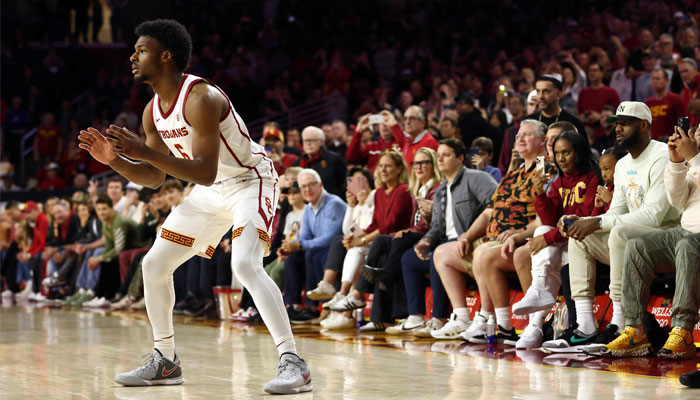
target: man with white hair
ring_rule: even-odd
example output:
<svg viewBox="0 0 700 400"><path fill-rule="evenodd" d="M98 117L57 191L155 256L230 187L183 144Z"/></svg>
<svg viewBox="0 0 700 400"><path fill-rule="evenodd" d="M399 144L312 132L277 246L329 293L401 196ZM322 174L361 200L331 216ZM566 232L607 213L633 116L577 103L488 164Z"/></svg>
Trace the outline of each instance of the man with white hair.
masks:
<svg viewBox="0 0 700 400"><path fill-rule="evenodd" d="M678 64L678 70L684 85L684 87L681 93L685 107L685 112L689 119L690 126L696 126L700 121L700 99L698 96L700 93L700 76L697 64L692 58L683 58Z"/></svg>
<svg viewBox="0 0 700 400"><path fill-rule="evenodd" d="M327 150L324 146L325 140L325 134L320 128L313 126L308 126L302 132L302 143L304 152L301 158L296 161L294 165L315 170L321 178L325 189L330 193L339 196L344 196L344 192L345 172L346 168L344 159L340 156Z"/></svg>
<svg viewBox="0 0 700 400"><path fill-rule="evenodd" d="M301 296L303 285L310 291L323 277L323 270L332 238L342 234L342 224L347 206L341 198L326 191L320 175L314 169L306 168L299 173L297 179L302 196L307 203L304 212L301 231L297 240L284 240L277 254L285 258L284 301L289 305L288 312L290 319L293 323L302 323L319 317L318 303L307 298L306 302L308 307L300 312L301 304Z"/></svg>
<svg viewBox="0 0 700 400"><path fill-rule="evenodd" d="M438 144L437 140L433 137L427 129L427 122L423 108L414 105L407 108L404 114L404 129L399 125L391 114L383 114L387 119L386 123L391 126L395 138L399 139L397 142L398 146L402 149L402 153L408 165L410 165L417 150L423 147L437 150Z"/></svg>
<svg viewBox="0 0 700 400"><path fill-rule="evenodd" d="M545 155L546 125L538 120L526 119L521 122L515 144L515 148L525 161L521 167L510 170L502 179L491 198L491 204L485 208L467 230L454 241L442 244L435 249L433 257L434 264L451 302L453 313L449 321L441 328L430 333L433 338L450 340L460 338L475 343L486 343L486 325L490 316L498 324L496 341L514 346L519 338L512 325L507 286L503 277L504 271L515 271L513 254L516 247L523 245L533 234L538 222L535 207L534 179L541 174L536 165L537 157ZM481 308L472 323L466 301L465 273L476 279L481 297ZM545 175L554 175L555 169L551 164L545 164Z"/></svg>

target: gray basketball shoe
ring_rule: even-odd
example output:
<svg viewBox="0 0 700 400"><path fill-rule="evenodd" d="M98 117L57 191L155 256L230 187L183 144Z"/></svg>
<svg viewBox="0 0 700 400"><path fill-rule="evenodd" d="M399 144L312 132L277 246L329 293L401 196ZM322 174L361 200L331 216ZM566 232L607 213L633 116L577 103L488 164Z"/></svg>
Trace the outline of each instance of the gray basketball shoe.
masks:
<svg viewBox="0 0 700 400"><path fill-rule="evenodd" d="M310 370L305 361L294 354L290 353L284 353L280 358L278 368L278 376L273 379L264 385L265 392L272 394L292 394L311 391L313 388L310 375Z"/></svg>
<svg viewBox="0 0 700 400"><path fill-rule="evenodd" d="M119 374L115 376L115 382L125 386L141 386L164 385L176 385L184 383L184 379L177 354L174 361L172 361L166 358L156 349L151 353L141 356L145 359L140 367L132 371Z"/></svg>

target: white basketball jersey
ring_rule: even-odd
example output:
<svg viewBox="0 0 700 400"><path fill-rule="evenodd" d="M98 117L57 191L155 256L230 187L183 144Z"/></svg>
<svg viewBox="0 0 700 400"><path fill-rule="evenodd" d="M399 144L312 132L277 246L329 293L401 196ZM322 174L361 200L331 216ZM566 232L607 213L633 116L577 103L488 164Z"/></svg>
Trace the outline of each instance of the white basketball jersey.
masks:
<svg viewBox="0 0 700 400"><path fill-rule="evenodd" d="M246 126L234 109L226 94L219 88L207 80L193 75L184 74L177 97L169 110L162 110L158 95L154 96L151 105L151 112L154 124L160 136L174 156L187 159L192 159L192 139L196 132L186 119L184 110L189 93L194 85L201 82L206 82L220 91L226 98L229 104L229 111L219 124L219 130L220 144L218 170L215 182L222 181L247 174L252 178L274 178L274 169L271 162L265 155L264 148L251 140ZM218 115L219 110L211 110Z"/></svg>

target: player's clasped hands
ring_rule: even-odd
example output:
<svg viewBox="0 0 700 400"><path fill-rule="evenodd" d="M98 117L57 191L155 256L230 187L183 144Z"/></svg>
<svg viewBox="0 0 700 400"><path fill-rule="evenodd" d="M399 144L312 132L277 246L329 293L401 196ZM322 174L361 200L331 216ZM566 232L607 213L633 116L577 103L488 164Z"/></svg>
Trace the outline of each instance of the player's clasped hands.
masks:
<svg viewBox="0 0 700 400"><path fill-rule="evenodd" d="M90 152L94 158L104 164L108 164L120 154L135 160L144 160L147 156L148 148L145 143L145 140L126 128L110 125L104 134L92 127L80 131L78 138L80 142L79 147Z"/></svg>
<svg viewBox="0 0 700 400"><path fill-rule="evenodd" d="M149 148L145 145L145 139L124 127L119 127L114 125L110 125L106 132L111 136L106 137L110 143L114 152L135 160L143 160L147 158Z"/></svg>

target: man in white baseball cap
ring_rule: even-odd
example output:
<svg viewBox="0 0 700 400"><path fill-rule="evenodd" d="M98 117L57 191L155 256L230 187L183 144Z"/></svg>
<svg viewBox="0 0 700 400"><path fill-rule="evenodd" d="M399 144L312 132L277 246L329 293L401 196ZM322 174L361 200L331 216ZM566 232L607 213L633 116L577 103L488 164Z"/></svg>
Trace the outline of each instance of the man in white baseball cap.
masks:
<svg viewBox="0 0 700 400"><path fill-rule="evenodd" d="M615 123L616 148L627 150L628 154L618 161L615 168L613 198L607 212L596 217L582 218L572 215L561 217L576 221L565 231L561 220L559 224L561 233L569 238L569 260L571 293L576 305L576 325L562 334L559 339L543 343L543 348L555 352L591 351L590 345L597 343L609 344L625 328L625 321L621 305L622 290L622 269L626 243L633 238L678 224L679 212L669 204L664 187L664 170L669 158L666 144L650 139L651 113L647 105L641 102L622 102L618 107L615 115L608 118L608 122ZM613 317L605 331L599 334L596 329L593 311L595 296L596 260L610 265L610 296L613 302Z"/></svg>

